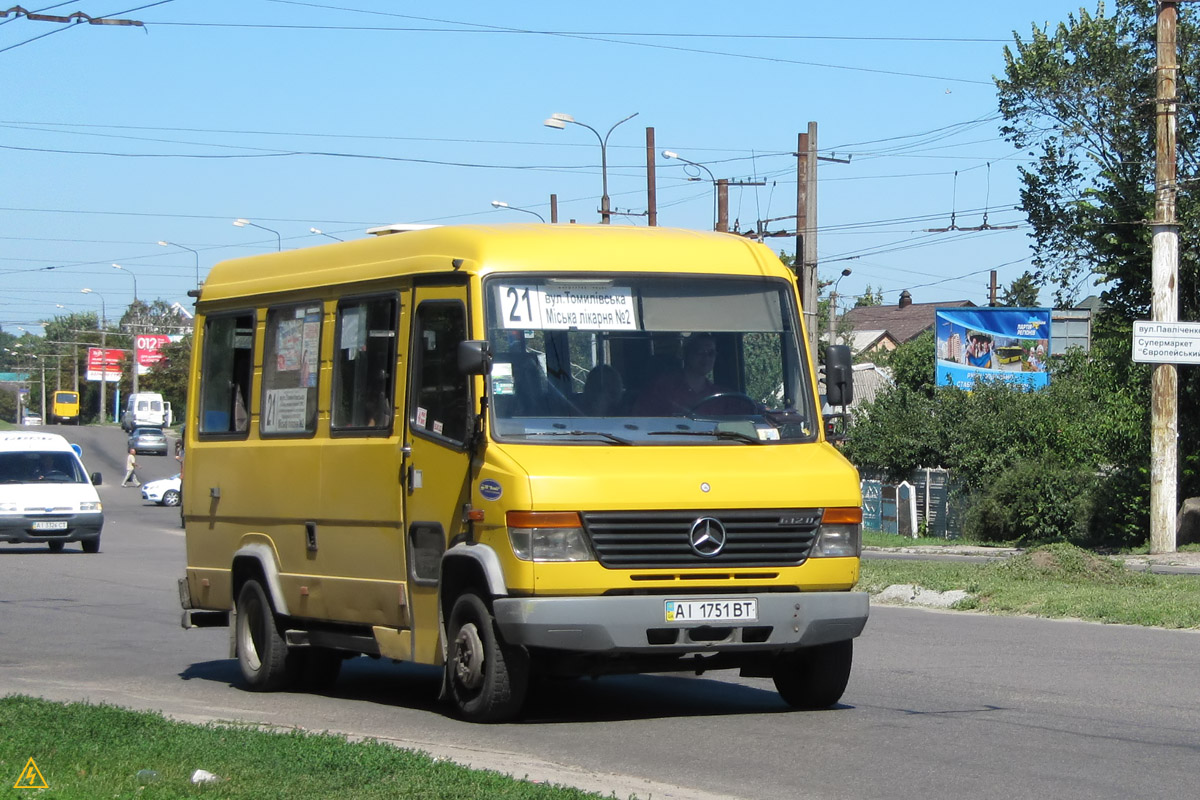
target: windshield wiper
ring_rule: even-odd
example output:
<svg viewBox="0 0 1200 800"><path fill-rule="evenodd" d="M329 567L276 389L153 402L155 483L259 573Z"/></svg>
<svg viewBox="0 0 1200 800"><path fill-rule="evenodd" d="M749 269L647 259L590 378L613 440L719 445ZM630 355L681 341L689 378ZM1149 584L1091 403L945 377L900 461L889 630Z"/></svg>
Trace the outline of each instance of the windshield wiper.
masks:
<svg viewBox="0 0 1200 800"><path fill-rule="evenodd" d="M618 444L627 445L634 445L632 440L603 431L581 430L571 430L569 431L538 431L528 432L523 435L528 436L599 436Z"/></svg>
<svg viewBox="0 0 1200 800"><path fill-rule="evenodd" d="M676 430L674 431L651 431L646 435L655 436L664 436L668 435L679 436L707 436L719 439L732 440L759 445L764 443L764 441L739 431L723 430L698 431L688 430Z"/></svg>

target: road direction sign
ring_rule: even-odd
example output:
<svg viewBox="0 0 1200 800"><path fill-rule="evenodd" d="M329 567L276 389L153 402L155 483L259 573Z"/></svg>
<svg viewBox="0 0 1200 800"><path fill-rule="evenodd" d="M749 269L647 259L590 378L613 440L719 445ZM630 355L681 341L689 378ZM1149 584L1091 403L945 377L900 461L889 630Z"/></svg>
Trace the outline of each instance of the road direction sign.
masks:
<svg viewBox="0 0 1200 800"><path fill-rule="evenodd" d="M1133 325L1132 346L1133 361L1140 363L1184 364L1200 364L1200 322L1167 322L1135 321Z"/></svg>

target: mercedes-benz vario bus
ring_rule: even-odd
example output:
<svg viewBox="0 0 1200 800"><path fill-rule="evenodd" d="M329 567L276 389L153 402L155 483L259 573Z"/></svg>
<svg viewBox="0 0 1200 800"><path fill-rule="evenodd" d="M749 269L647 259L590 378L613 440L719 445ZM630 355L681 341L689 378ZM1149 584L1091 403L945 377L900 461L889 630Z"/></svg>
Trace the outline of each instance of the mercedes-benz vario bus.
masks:
<svg viewBox="0 0 1200 800"><path fill-rule="evenodd" d="M364 655L444 667L444 692L465 719L510 720L540 677L728 669L773 681L784 700L798 708L827 707L839 701L851 670L853 642L868 618L867 594L853 591L859 575L861 504L857 472L826 439L794 276L766 247L737 236L655 228L534 224L435 228L230 261L215 266L199 295L187 410L184 487L187 566L180 587L185 626L228 625L245 684L255 690L328 685L347 658ZM845 348L835 349L828 400L836 406L849 369Z"/></svg>

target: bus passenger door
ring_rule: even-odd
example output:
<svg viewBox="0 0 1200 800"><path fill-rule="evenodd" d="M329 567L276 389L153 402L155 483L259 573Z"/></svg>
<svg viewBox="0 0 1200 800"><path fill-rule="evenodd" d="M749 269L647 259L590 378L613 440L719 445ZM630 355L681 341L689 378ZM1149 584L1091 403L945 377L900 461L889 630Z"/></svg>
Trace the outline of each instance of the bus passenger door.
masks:
<svg viewBox="0 0 1200 800"><path fill-rule="evenodd" d="M413 637L413 659L419 663L442 663L438 634L438 590L441 556L463 529L463 506L469 499L470 454L466 448L470 410L470 381L457 368L457 346L467 337L466 286L453 286L417 286L414 291L409 342L409 389L407 397L405 443L410 451L404 467L405 531Z"/></svg>

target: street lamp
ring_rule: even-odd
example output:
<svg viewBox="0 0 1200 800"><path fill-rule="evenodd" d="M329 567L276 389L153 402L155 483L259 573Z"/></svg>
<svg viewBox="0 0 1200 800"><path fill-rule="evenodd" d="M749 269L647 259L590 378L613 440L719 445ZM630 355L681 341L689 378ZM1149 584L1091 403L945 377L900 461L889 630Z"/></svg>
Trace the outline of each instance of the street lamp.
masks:
<svg viewBox="0 0 1200 800"><path fill-rule="evenodd" d="M339 242L343 242L344 240L326 233L319 229L315 227L310 227L310 233L317 235L321 235Z"/></svg>
<svg viewBox="0 0 1200 800"><path fill-rule="evenodd" d="M668 150L663 150L661 154L666 159L674 159L696 168L701 169L708 173L714 190L714 209L713 213L714 225L714 230L718 230L718 202L717 198L718 182L714 175L708 167L700 163L679 156L676 152ZM689 176L689 180L698 179Z"/></svg>
<svg viewBox="0 0 1200 800"><path fill-rule="evenodd" d="M193 253L195 261L195 283L198 288L200 284L199 275L199 252L193 249L179 244L163 240L159 240L156 244L166 247L171 246L190 251Z"/></svg>
<svg viewBox="0 0 1200 800"><path fill-rule="evenodd" d="M511 205L505 202L497 200L495 200L490 203L493 207L498 209L502 208L520 211L536 216L543 224L545 221L544 217L536 212L529 209Z"/></svg>
<svg viewBox="0 0 1200 800"><path fill-rule="evenodd" d="M614 129L621 124L638 115L637 111L614 124L603 136L594 128L584 123L578 122L570 114L555 113L543 122L546 127L563 130L566 124L572 124L587 128L597 136L601 147L602 187L601 208L601 224L610 224L609 198L607 184L607 160L606 155L607 139Z"/></svg>
<svg viewBox="0 0 1200 800"><path fill-rule="evenodd" d="M851 269L845 268L834 282L830 295L829 302L829 344L836 344L836 326L837 294L837 289L841 279L851 274Z"/></svg>
<svg viewBox="0 0 1200 800"><path fill-rule="evenodd" d="M277 239L277 250L282 251L281 237L279 232L252 222L244 218L240 218L233 221L232 225L239 227L244 227L248 226L258 228L273 233Z"/></svg>
<svg viewBox="0 0 1200 800"><path fill-rule="evenodd" d="M85 294L94 294L101 299L101 348L100 391L99 414L101 423L106 422L106 388L107 376L106 321L105 301L103 295L89 288L84 288L79 291Z"/></svg>
<svg viewBox="0 0 1200 800"><path fill-rule="evenodd" d="M134 304L136 305L138 301L137 282L135 273L127 267L113 263L112 267L125 272L130 275L133 280L134 290L133 296Z"/></svg>

